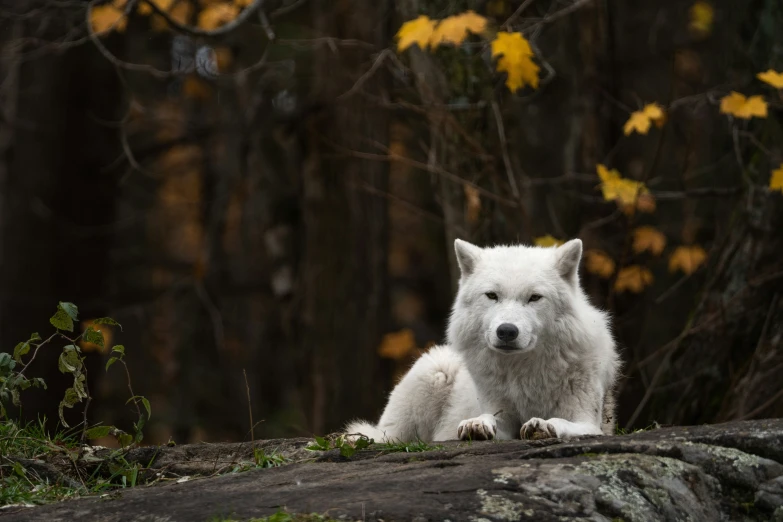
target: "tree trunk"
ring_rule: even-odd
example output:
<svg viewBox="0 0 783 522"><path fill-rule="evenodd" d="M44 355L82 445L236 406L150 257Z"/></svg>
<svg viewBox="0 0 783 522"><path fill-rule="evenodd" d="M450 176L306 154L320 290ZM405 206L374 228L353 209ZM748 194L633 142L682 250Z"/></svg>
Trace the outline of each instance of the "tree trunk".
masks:
<svg viewBox="0 0 783 522"><path fill-rule="evenodd" d="M356 95L341 103L333 100L350 89L363 70L362 65L375 58L364 47L344 46L336 50L324 45L315 52L316 97L329 106L321 117L310 122L308 155L303 172L304 197L301 277L302 313L301 350L308 354L310 401L310 424L314 433L336 430L352 416L374 417L388 387L389 371L375 354L388 321L387 268L387 202L362 190L362 184L385 193L388 183L388 165L382 162L352 158L353 151L377 152L372 143L388 145L389 118L387 114ZM388 0L371 3L355 0L338 3L316 2L312 15L319 33L346 39L356 39L376 45L380 50L388 41ZM363 90L382 97L387 88L385 75L380 72L364 83Z"/></svg>

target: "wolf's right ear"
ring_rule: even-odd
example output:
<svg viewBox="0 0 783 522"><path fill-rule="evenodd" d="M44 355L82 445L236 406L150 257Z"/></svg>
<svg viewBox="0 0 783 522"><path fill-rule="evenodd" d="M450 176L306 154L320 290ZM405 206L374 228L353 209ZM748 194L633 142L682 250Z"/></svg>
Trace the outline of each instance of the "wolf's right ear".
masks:
<svg viewBox="0 0 783 522"><path fill-rule="evenodd" d="M463 277L470 275L474 271L481 254L481 248L470 243L456 238L455 243L455 250L458 263Z"/></svg>

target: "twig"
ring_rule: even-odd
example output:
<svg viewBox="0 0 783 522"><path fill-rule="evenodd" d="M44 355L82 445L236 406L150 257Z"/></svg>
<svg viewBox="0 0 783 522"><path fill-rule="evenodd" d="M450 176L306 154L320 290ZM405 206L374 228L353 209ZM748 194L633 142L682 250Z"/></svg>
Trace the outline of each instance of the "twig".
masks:
<svg viewBox="0 0 783 522"><path fill-rule="evenodd" d="M516 181L508 152L507 143L504 126L498 103L493 99L491 104L496 121L498 134L503 155L504 164L513 197L518 200L520 196L519 190Z"/></svg>
<svg viewBox="0 0 783 522"><path fill-rule="evenodd" d="M337 101L341 101L346 98L350 97L358 91L380 67L391 53L390 49L386 49L380 53L369 70L361 76L353 86L347 91L337 97Z"/></svg>
<svg viewBox="0 0 783 522"><path fill-rule="evenodd" d="M247 399L248 403L248 409L250 428L251 439L251 443L254 442L254 428L255 426L253 422L251 397L249 385L245 369L243 367L243 373L246 386Z"/></svg>
<svg viewBox="0 0 783 522"><path fill-rule="evenodd" d="M525 0L515 11L501 26L501 28L504 28L509 31L512 29L512 24L522 13L534 0Z"/></svg>

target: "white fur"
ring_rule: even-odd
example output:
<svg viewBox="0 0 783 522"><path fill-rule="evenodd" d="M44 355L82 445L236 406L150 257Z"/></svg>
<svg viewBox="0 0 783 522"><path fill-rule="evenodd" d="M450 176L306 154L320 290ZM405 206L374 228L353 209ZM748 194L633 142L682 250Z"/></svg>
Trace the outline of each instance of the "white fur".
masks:
<svg viewBox="0 0 783 522"><path fill-rule="evenodd" d="M433 348L419 359L391 393L387 406L377 426L359 420L349 424L345 433L366 435L377 440L421 440L538 438L609 434L614 431L614 407L613 388L620 364L606 314L591 305L579 284L578 269L583 244L577 239L558 247L501 246L483 249L458 239L454 244L462 275L448 327L448 345ZM519 333L514 339L498 337L498 327L502 324L513 325ZM497 300L487 297L488 293L497 295Z"/></svg>

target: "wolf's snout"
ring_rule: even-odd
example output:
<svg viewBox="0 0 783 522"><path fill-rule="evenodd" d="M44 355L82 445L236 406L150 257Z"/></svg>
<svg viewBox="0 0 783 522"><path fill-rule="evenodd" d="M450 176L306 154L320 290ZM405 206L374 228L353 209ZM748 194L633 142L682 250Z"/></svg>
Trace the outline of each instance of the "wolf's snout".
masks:
<svg viewBox="0 0 783 522"><path fill-rule="evenodd" d="M514 325L510 323L503 323L497 328L496 333L498 338L503 342L509 342L514 341L518 337L519 333L519 329Z"/></svg>

